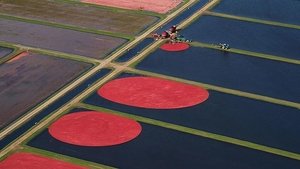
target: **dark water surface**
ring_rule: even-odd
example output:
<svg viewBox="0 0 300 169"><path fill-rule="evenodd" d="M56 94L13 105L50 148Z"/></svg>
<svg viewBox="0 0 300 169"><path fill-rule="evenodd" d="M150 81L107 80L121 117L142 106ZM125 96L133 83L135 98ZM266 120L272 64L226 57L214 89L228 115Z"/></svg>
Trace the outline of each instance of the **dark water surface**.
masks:
<svg viewBox="0 0 300 169"><path fill-rule="evenodd" d="M218 12L230 14L234 15L245 16L255 18L263 19L280 22L293 24L300 25L300 1L298 0L222 0L221 3L214 8L213 9L214 12Z"/></svg>
<svg viewBox="0 0 300 169"><path fill-rule="evenodd" d="M300 30L280 27L271 26L267 25L241 21L211 16L204 16L197 20L188 27L180 32L181 34L185 36L189 39L196 41L204 42L213 44L226 43L230 44L231 47L256 52L275 55L283 57L291 58L300 60L299 49L300 51Z"/></svg>
<svg viewBox="0 0 300 169"><path fill-rule="evenodd" d="M117 59L115 60L118 62L125 62L129 60L140 52L147 46L151 44L154 40L151 38L147 38L137 44L136 46L131 49L130 49L120 57Z"/></svg>
<svg viewBox="0 0 300 169"><path fill-rule="evenodd" d="M112 102L101 97L96 92L87 98L84 102L93 105L119 111L146 117L180 125L211 132L257 143L265 145L295 152L300 152L300 147L296 145L300 142L300 128L298 124L300 119L300 111L297 109L264 102L237 96L214 91L209 91L210 95L208 100L201 104L187 108L166 110L156 109L150 109L133 107ZM131 76L133 74L123 74L121 77Z"/></svg>
<svg viewBox="0 0 300 169"><path fill-rule="evenodd" d="M262 152L241 147L183 133L168 129L147 124L141 123L143 130L141 134L135 139L127 143L119 145L106 147L87 147L68 144L58 141L49 135L48 131L46 130L29 142L28 145L50 151L78 158L111 166L120 168L141 169L165 168L180 169L184 168L193 169L199 169L199 167L214 169L226 168L235 169L254 169L277 169L288 168L295 169L300 165L299 161L286 158Z"/></svg>
<svg viewBox="0 0 300 169"><path fill-rule="evenodd" d="M195 12L200 9L207 3L208 3L208 0L201 0L197 2L189 8L173 19L164 25L156 32L160 33L164 32L162 31L168 30L171 26L176 25L183 21L189 17ZM133 48L131 49L116 60L118 62L125 62L129 60L137 54L137 53L141 51L147 46L154 41L152 40L154 39L147 38L145 39Z"/></svg>
<svg viewBox="0 0 300 169"><path fill-rule="evenodd" d="M169 22L162 26L158 31L158 33L160 33L164 31L169 29L171 26L179 24L181 22L182 22L189 17L198 10L200 10L203 6L209 2L209 0L201 0L197 2L189 8L187 9L179 15L173 19Z"/></svg>
<svg viewBox="0 0 300 169"><path fill-rule="evenodd" d="M300 66L298 65L263 59L230 53L224 53L221 51L210 49L193 47L183 52L167 52L160 50L158 50L146 57L141 63L136 66L140 69L154 72L178 77L191 80L239 90L258 94L300 103L300 92L299 88L300 84Z"/></svg>
<svg viewBox="0 0 300 169"><path fill-rule="evenodd" d="M4 57L13 52L13 49L9 48L3 47L0 46L0 59Z"/></svg>

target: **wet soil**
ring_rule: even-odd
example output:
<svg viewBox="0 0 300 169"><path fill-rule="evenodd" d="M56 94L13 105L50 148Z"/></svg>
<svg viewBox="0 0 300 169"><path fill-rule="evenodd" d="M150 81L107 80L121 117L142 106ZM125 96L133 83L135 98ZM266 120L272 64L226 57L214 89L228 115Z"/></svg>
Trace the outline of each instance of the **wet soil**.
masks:
<svg viewBox="0 0 300 169"><path fill-rule="evenodd" d="M20 44L33 47L58 51L67 53L80 55L95 58L102 58L119 46L128 41L126 39L116 38L108 36L82 32L51 27L42 25L38 25L24 22L0 19L0 35L0 41L3 41Z"/></svg>
<svg viewBox="0 0 300 169"><path fill-rule="evenodd" d="M137 34L153 23L159 19L157 17L139 14L135 14L128 12L122 11L118 12L107 9L102 8L98 8L86 5L81 5L77 3L68 3L61 1L45 0L41 1L31 0L2 0L0 3L0 9L1 13L17 16L58 23L72 25L89 28L102 30L122 33L132 35Z"/></svg>
<svg viewBox="0 0 300 169"><path fill-rule="evenodd" d="M90 67L92 66L86 63L82 63L74 61L53 57L37 54L30 53L30 54L12 62L4 64L0 66L0 103L6 103L1 105L0 114L0 128L1 128L7 125L18 117L22 115L29 109L39 103L69 82L78 76Z"/></svg>

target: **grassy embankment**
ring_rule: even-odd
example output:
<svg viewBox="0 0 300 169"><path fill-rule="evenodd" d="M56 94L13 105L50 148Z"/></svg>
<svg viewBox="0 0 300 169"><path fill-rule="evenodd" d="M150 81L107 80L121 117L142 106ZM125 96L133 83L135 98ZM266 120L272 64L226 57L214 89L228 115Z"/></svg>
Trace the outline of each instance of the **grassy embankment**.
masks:
<svg viewBox="0 0 300 169"><path fill-rule="evenodd" d="M201 47L213 49L219 50L221 51L234 53L244 55L255 57L272 60L289 63L294 64L300 64L300 60L292 59L287 58L273 55L260 53L244 50L241 49L231 48L227 50L224 50L220 48L217 44L209 44L201 42L196 42L196 41L191 43L191 46L197 47Z"/></svg>
<svg viewBox="0 0 300 169"><path fill-rule="evenodd" d="M157 126L174 130L186 133L219 141L244 147L261 151L281 156L293 159L300 160L300 154L294 153L287 151L262 145L261 145L243 140L237 139L230 137L212 133L204 131L178 125L165 122L148 118L140 116L130 114L111 110L99 107L81 103L81 104L78 105L79 107L98 111L105 111L105 112L123 116L126 117L145 123Z"/></svg>
<svg viewBox="0 0 300 169"><path fill-rule="evenodd" d="M232 15L221 13L214 12L208 11L204 14L214 16L221 17L229 19L233 19L242 21L251 22L262 24L264 24L274 26L289 28L294 29L300 29L300 26L298 25L284 23L272 21L259 19L246 17L240 16Z"/></svg>
<svg viewBox="0 0 300 169"><path fill-rule="evenodd" d="M248 98L257 100L271 103L289 107L300 109L300 103L297 103L280 99L278 99L270 97L257 94L250 93L223 87L209 84L187 80L175 77L169 76L151 72L140 70L139 70L128 68L127 70L130 72L148 76L151 76L163 78L167 79L181 82L194 85L200 86L210 90L212 90L220 92L234 95Z"/></svg>
<svg viewBox="0 0 300 169"><path fill-rule="evenodd" d="M250 22L275 26L288 28L295 29L300 29L300 26L298 25L289 24L278 22L271 21L258 19L245 17L232 15L225 14L208 11L206 11L205 14L206 15L221 17L229 19L240 20L238 21ZM232 48L228 50L225 50L225 52L230 52L238 54L246 55L266 59L284 62L294 64L300 64L300 60L295 59L291 59L279 56L254 52L240 49ZM220 48L217 44L209 44L201 42L192 42L191 45L195 47L202 47L220 50L224 50Z"/></svg>

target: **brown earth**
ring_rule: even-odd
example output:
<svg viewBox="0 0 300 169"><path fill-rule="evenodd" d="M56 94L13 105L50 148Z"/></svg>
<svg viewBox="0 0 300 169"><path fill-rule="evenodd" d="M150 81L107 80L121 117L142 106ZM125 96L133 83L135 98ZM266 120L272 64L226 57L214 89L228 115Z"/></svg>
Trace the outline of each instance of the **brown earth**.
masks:
<svg viewBox="0 0 300 169"><path fill-rule="evenodd" d="M82 32L51 27L47 26L28 23L3 19L0 18L0 35L0 41L2 41L20 44L28 46L46 49L73 54L85 56L99 59L105 57L109 53L127 41L128 40L108 36Z"/></svg>
<svg viewBox="0 0 300 169"><path fill-rule="evenodd" d="M0 129L7 125L18 117L26 112L30 108L34 106L75 78L92 66L86 63L82 63L70 60L37 54L27 53L29 54L11 62L0 65L0 102L1 106L0 113Z"/></svg>
<svg viewBox="0 0 300 169"><path fill-rule="evenodd" d="M171 10L173 9L177 6L183 1L181 0L150 0L152 1L146 0L81 0L81 2L91 3L94 4L108 6L121 8L138 10L142 10L151 11L159 13L166 13Z"/></svg>
<svg viewBox="0 0 300 169"><path fill-rule="evenodd" d="M111 10L84 5L81 5L77 3L65 3L61 1L45 0L41 1L33 0L0 0L0 9L1 13L12 15L40 20L72 25L91 28L96 29L133 35L138 33L148 26L155 22L157 19L156 17L138 14L134 14L129 12L121 11L123 12L116 12Z"/></svg>

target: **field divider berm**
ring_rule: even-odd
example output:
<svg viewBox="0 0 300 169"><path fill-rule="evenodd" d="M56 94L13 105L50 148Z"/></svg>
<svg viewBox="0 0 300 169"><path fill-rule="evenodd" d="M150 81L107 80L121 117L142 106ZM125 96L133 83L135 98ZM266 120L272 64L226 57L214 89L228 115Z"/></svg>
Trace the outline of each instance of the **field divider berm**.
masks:
<svg viewBox="0 0 300 169"><path fill-rule="evenodd" d="M98 65L96 66L79 78L74 82L68 86L64 88L58 93L44 102L33 110L22 117L24 118L19 119L0 133L0 138L2 138L37 114L42 110L49 105L79 84L88 78L101 69L105 67L128 49L135 45L150 34L152 33L164 24L179 14L193 4L197 0L190 0L175 11L150 28L142 34L137 37L109 56ZM10 144L10 145L4 148L0 153L0 158L4 156L12 150L19 145L29 137L35 133L55 119L65 111L71 107L85 97L91 93L100 86L118 74L125 70L125 66L129 66L130 63L125 63L124 67L116 69L108 75L98 82L88 88L77 97L71 100L57 111L52 114L46 119L45 119L32 128ZM197 15L192 15L194 18L198 16L203 14L203 12L212 6L216 4L220 0L211 0L207 5L200 9L200 12L197 12ZM136 59L138 59L144 55L138 55Z"/></svg>
<svg viewBox="0 0 300 169"><path fill-rule="evenodd" d="M17 48L18 47L7 45L2 45L1 40L0 42L0 46L2 47L6 47L11 48L14 50L9 54L7 55L2 58L0 58L0 65L6 62L17 55L22 52L22 51Z"/></svg>
<svg viewBox="0 0 300 169"><path fill-rule="evenodd" d="M300 60L292 59L279 56L272 55L268 54L261 53L249 51L235 48L226 49L226 50L220 48L219 45L215 44L211 44L200 42L196 42L196 41L191 43L191 46L196 47L201 47L213 49L219 50L225 52L229 52L244 55L261 58L271 60L283 62L294 64L296 64L300 65Z"/></svg>
<svg viewBox="0 0 300 169"><path fill-rule="evenodd" d="M230 137L205 131L191 128L166 122L144 117L126 113L117 111L114 111L100 107L86 104L82 103L80 103L77 107L89 109L97 111L103 111L117 115L119 115L133 119L137 121L157 126L170 129L177 131L194 135L207 138L210 139L231 144L248 148L281 156L297 160L300 160L300 154L291 152L284 150L254 143L247 141Z"/></svg>
<svg viewBox="0 0 300 169"><path fill-rule="evenodd" d="M274 26L289 28L294 29L300 29L300 25L297 25L285 23L273 21L259 19L246 17L240 16L232 15L221 13L214 12L208 11L206 11L205 14L208 15L212 16L221 17L229 19L233 19L243 21L256 23L269 25Z"/></svg>
<svg viewBox="0 0 300 169"><path fill-rule="evenodd" d="M231 89L204 83L183 79L176 77L169 76L142 70L140 70L132 68L126 68L126 70L130 72L139 74L149 76L157 77L167 79L181 82L194 85L200 86L210 90L218 91L220 92L234 95L248 98L257 100L271 103L289 107L300 109L300 103L293 102L275 98L270 97L252 93ZM117 67L119 67L115 64L111 64L112 66Z"/></svg>
<svg viewBox="0 0 300 169"><path fill-rule="evenodd" d="M85 56L73 54L67 53L51 50L38 48L34 47L26 46L24 45L7 42L0 41L0 45L5 44L4 46L9 46L18 49L18 51L25 52L31 52L35 53L48 55L51 56L58 57L66 59L72 60L89 63L95 64L99 64L101 61L102 60L95 59Z"/></svg>
<svg viewBox="0 0 300 169"><path fill-rule="evenodd" d="M38 148L32 147L25 145L22 146L24 147L19 147L21 148L15 151L28 152L35 154L43 154L43 156L51 158L56 159L74 164L81 166L87 166L92 168L93 169L116 169L116 168L101 164L88 161L81 159L60 154L59 154L45 150L40 149Z"/></svg>
<svg viewBox="0 0 300 169"><path fill-rule="evenodd" d="M133 36L128 35L116 32L111 32L102 30L94 29L83 27L76 26L64 24L62 24L54 22L45 21L32 19L16 16L0 13L0 18L11 20L19 21L29 23L47 26L65 29L76 31L80 32L89 33L100 35L105 35L113 37L126 39L131 40L133 39Z"/></svg>

